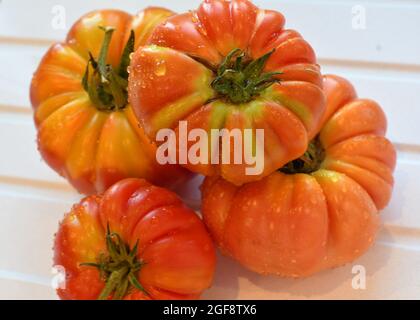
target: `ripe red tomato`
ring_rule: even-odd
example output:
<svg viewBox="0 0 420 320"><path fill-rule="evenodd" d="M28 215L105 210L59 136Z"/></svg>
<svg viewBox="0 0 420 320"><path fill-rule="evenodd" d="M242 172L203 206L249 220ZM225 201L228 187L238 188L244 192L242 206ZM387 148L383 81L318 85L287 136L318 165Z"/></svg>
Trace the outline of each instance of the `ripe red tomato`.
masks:
<svg viewBox="0 0 420 320"><path fill-rule="evenodd" d="M71 29L65 42L54 44L45 55L33 77L30 92L35 115L35 121L38 131L38 147L45 161L57 172L68 179L76 189L85 194L91 194L104 191L114 183L124 178L134 177L145 178L156 184L170 186L188 177L187 172L178 166L170 165L160 166L155 159L156 146L147 137L134 115L132 108L127 102L127 85L129 57L131 52L139 46L144 44L156 25L174 13L163 8L149 8L134 16L115 10L103 10L90 13L82 17Z"/></svg>
<svg viewBox="0 0 420 320"><path fill-rule="evenodd" d="M358 99L351 84L344 79L336 76L325 76L324 85L327 101L327 109L324 119L325 123L317 138L312 141L305 154L264 179L239 187L217 177L206 178L202 188L203 198L202 211L204 219L216 242L225 253L231 256L250 269L259 273L293 277L307 276L324 269L336 267L352 261L364 253L373 243L379 224L379 211L389 203L393 186L393 172L396 160L396 153L392 144L384 137L386 130L386 118L379 105L370 100Z"/></svg>
<svg viewBox="0 0 420 320"><path fill-rule="evenodd" d="M135 112L151 139L155 139L159 129L174 129L179 140L180 121L187 121L187 135L194 129L201 129L208 133L213 129L241 130L243 136L245 129L252 129L254 137L258 128L264 130L264 144L261 143L264 163L261 173L252 175L245 172L248 165L244 153L256 150L249 142L247 147L239 148L241 161L234 162L233 152L227 154L231 161L223 161L222 152L214 160L213 155L219 151L218 137L209 137L210 150L201 163L189 160L180 164L191 170L208 176L219 175L237 185L260 179L304 153L308 143L314 136L325 107L325 99L321 89L322 79L313 50L297 31L284 29L285 19L280 12L259 9L248 0L205 0L197 10L171 17L157 27L152 34L147 45L138 49L132 58L129 88L129 98ZM197 141L186 141L188 149Z"/></svg>
<svg viewBox="0 0 420 320"><path fill-rule="evenodd" d="M66 281L63 289L56 290L62 299L190 299L198 298L202 292L211 285L215 267L215 249L203 223L191 209L187 208L175 194L165 189L154 186L144 180L134 179L127 179L117 183L102 195L94 195L84 199L67 214L61 223L55 241L55 253L54 262L56 266L62 266L66 273Z"/></svg>

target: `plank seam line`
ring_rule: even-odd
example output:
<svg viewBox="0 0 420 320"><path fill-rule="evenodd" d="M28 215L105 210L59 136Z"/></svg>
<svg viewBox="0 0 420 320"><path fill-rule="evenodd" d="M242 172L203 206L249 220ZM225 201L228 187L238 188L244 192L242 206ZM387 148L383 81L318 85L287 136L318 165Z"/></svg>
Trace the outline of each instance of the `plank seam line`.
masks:
<svg viewBox="0 0 420 320"><path fill-rule="evenodd" d="M44 286L49 287L51 287L51 281L52 280L47 277L30 274L7 270L0 270L0 279L9 280L13 280L21 282L35 284Z"/></svg>
<svg viewBox="0 0 420 320"><path fill-rule="evenodd" d="M416 1L404 0L399 0L399 3L396 3L389 0L383 0L379 2L375 0L364 0L362 5L366 5L377 8L396 9L394 8L413 9L419 9L420 7ZM339 1L335 0L317 0L315 5L323 7L324 6L338 6L345 7L352 6L360 4L360 1L352 0L343 0ZM303 5L313 5L315 1L311 0L284 0L282 4Z"/></svg>
<svg viewBox="0 0 420 320"><path fill-rule="evenodd" d="M401 143L393 143L396 148L398 152L416 153L420 153L420 145L411 144Z"/></svg>
<svg viewBox="0 0 420 320"><path fill-rule="evenodd" d="M345 66L360 69L385 70L398 71L405 72L416 73L420 72L420 65L407 63L407 64L402 63L390 62L378 62L371 60L363 60L341 59L337 59L326 57L318 57L318 63L322 65L341 66ZM38 46L48 47L55 43L61 40L28 38L20 37L4 37L0 36L0 45L8 44L13 45Z"/></svg>
<svg viewBox="0 0 420 320"><path fill-rule="evenodd" d="M0 112L14 113L25 114L32 114L32 109L26 106L16 105L0 104Z"/></svg>
<svg viewBox="0 0 420 320"><path fill-rule="evenodd" d="M30 179L0 175L0 182L1 184L5 184L21 186L33 186L36 188L44 189L48 190L52 189L56 191L63 191L68 192L73 189L70 189L68 184L64 182L54 182L42 180L34 179Z"/></svg>
<svg viewBox="0 0 420 320"><path fill-rule="evenodd" d="M368 69L372 70L391 71L396 71L410 73L420 73L420 65L416 64L404 63L386 62L382 62L367 60L359 60L343 59L323 58L318 58L318 63L322 66L327 66L350 67L354 69L361 69L365 70Z"/></svg>
<svg viewBox="0 0 420 320"><path fill-rule="evenodd" d="M29 46L49 46L56 42L58 41L56 40L48 39L34 38L14 37L8 37L0 36L0 44L24 45Z"/></svg>

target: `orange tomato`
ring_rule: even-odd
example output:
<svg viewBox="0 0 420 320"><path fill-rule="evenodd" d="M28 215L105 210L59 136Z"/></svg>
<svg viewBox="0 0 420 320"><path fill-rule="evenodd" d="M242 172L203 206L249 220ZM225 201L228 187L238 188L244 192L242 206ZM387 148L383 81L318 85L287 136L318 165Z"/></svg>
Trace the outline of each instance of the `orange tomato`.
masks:
<svg viewBox="0 0 420 320"><path fill-rule="evenodd" d="M157 24L174 13L163 8L149 8L134 16L121 11L111 10L96 11L83 16L71 29L65 42L54 44L43 58L33 78L30 90L31 100L35 115L35 121L38 131L38 147L45 161L57 172L68 179L74 187L82 193L89 194L103 191L118 180L129 177L142 177L160 185L170 186L186 178L187 172L180 167L167 165L163 166L158 164L155 157L156 145L149 140L135 118L132 107L127 103L127 85L129 57L130 51L144 44Z"/></svg>
<svg viewBox="0 0 420 320"><path fill-rule="evenodd" d="M129 88L129 98L135 112L151 139L155 139L160 129L174 129L179 140L179 125L182 120L187 121L188 133L193 129L204 129L209 137L207 160L197 163L188 159L182 165L191 170L208 176L219 175L237 185L260 179L304 153L308 142L314 137L325 107L325 99L321 89L322 79L313 50L297 31L284 29L285 19L280 12L259 9L248 0L205 0L197 10L171 17L157 27L152 34L146 46L139 48L132 58ZM211 137L211 129L239 129L243 136L246 129L253 129L254 143L256 129L264 129L264 143L261 149L265 160L262 172L254 175L246 174L245 150L252 150L255 146L242 147L240 164L233 161L233 152L227 154L231 163L223 163L221 154L216 156L218 161L212 161L212 155L220 150L215 146L220 137ZM188 148L197 142L188 141Z"/></svg>
<svg viewBox="0 0 420 320"><path fill-rule="evenodd" d="M195 299L211 285L215 268L215 250L211 239L203 223L191 209L187 208L175 194L165 189L154 186L144 180L136 179L126 179L117 183L102 195L94 195L84 199L67 214L61 223L55 241L54 265L61 266L65 274L65 281L57 292L61 299L89 300L94 299L125 299L129 300L160 299Z"/></svg>
<svg viewBox="0 0 420 320"><path fill-rule="evenodd" d="M358 98L351 84L343 78L332 76L324 76L324 88L327 99L327 109L321 131L311 144L305 154L264 179L239 187L217 177L206 178L202 188L203 198L202 211L205 221L215 240L224 253L231 256L248 268L259 273L293 277L307 276L324 269L336 267L352 261L364 253L373 244L379 223L378 211L386 206L390 199L393 186L393 172L396 160L396 153L392 144L384 137L386 129L386 118L379 105L373 101Z"/></svg>

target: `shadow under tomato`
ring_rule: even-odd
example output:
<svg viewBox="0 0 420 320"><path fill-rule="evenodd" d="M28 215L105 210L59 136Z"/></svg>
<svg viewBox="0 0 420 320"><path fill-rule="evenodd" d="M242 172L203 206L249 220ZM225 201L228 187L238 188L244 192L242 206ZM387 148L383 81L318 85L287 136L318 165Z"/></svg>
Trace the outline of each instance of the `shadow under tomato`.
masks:
<svg viewBox="0 0 420 320"><path fill-rule="evenodd" d="M200 210L201 202L201 194L200 187L204 179L204 177L200 175L192 175L188 181L176 187L171 189L178 194L187 206L188 205L192 209L196 211Z"/></svg>
<svg viewBox="0 0 420 320"><path fill-rule="evenodd" d="M370 281L375 273L385 266L389 258L391 250L389 246L381 244L375 244L367 253L355 261L339 268L324 271L307 278L295 279L282 278L274 276L262 276L248 270L235 261L218 253L218 262L213 287L204 293L201 299L216 299L220 300L241 299L332 299L352 299L375 298L378 294L379 287L377 288L374 280ZM354 289L352 286L352 279L357 275L353 269L354 266L363 266L366 272L366 290ZM381 238L386 238L388 242L395 242L384 227L380 230Z"/></svg>

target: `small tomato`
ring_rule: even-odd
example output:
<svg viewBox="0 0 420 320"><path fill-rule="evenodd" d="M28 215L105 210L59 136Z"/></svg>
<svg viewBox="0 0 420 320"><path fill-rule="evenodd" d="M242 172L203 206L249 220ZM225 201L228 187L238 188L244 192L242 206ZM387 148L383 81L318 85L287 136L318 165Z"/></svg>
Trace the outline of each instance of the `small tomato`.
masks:
<svg viewBox="0 0 420 320"><path fill-rule="evenodd" d="M165 189L154 186L144 180L136 179L127 179L117 183L102 195L94 195L84 199L65 216L56 235L54 265L62 267L65 272L65 281L56 292L63 299L153 299L194 299L199 297L201 293L211 285L215 267L215 249L203 223L193 211L185 206L175 194Z"/></svg>
<svg viewBox="0 0 420 320"><path fill-rule="evenodd" d="M35 121L38 131L38 147L45 161L58 173L68 179L76 189L85 194L105 191L111 185L121 179L132 177L146 178L156 184L168 186L174 184L188 176L182 168L172 165L160 166L155 158L156 146L147 137L135 118L132 108L127 101L127 91L128 67L132 51L144 44L156 25L174 13L162 8L149 8L134 16L118 10L103 10L90 13L82 17L71 29L65 42L54 44L45 55L33 77L30 90L31 100L35 115Z"/></svg>

